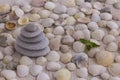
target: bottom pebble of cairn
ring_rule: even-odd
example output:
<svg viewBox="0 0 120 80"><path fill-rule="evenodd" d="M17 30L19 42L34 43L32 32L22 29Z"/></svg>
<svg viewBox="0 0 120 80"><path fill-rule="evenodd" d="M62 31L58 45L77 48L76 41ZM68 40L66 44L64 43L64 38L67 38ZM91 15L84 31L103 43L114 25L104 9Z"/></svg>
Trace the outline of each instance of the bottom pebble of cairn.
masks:
<svg viewBox="0 0 120 80"><path fill-rule="evenodd" d="M31 23L27 24L24 28L21 29L21 33L17 38L15 45L15 48L17 52L23 55L33 57L43 56L47 54L50 50L49 46L48 48L49 41L43 32L39 29L37 25L33 23Z"/></svg>

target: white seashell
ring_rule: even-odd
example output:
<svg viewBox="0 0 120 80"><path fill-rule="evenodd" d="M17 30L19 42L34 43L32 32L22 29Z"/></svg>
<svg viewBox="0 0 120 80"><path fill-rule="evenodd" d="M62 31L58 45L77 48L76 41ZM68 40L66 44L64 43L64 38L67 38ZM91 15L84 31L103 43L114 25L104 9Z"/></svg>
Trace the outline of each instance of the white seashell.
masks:
<svg viewBox="0 0 120 80"><path fill-rule="evenodd" d="M112 42L108 44L106 48L106 50L111 51L117 51L118 49L118 45L114 42Z"/></svg>
<svg viewBox="0 0 120 80"><path fill-rule="evenodd" d="M32 7L28 4L24 5L20 8L25 12L30 12L32 9Z"/></svg>
<svg viewBox="0 0 120 80"><path fill-rule="evenodd" d="M55 3L51 2L46 2L44 7L47 9L52 10L56 7Z"/></svg>
<svg viewBox="0 0 120 80"><path fill-rule="evenodd" d="M26 56L22 56L19 62L20 62L21 65L29 65L33 64L32 58L31 60L30 58Z"/></svg>
<svg viewBox="0 0 120 80"><path fill-rule="evenodd" d="M54 24L54 20L50 18L45 18L47 19L43 19L41 22L41 24L45 27L50 27Z"/></svg>
<svg viewBox="0 0 120 80"><path fill-rule="evenodd" d="M76 40L81 40L79 39L84 38L84 33L81 31L76 31L75 33L74 31L73 38Z"/></svg>
<svg viewBox="0 0 120 80"><path fill-rule="evenodd" d="M50 16L51 12L47 10L41 10L39 13L42 19L43 18L48 18Z"/></svg>
<svg viewBox="0 0 120 80"><path fill-rule="evenodd" d="M114 36L118 36L120 33L117 29L112 29L112 31L111 29L109 33Z"/></svg>
<svg viewBox="0 0 120 80"><path fill-rule="evenodd" d="M48 60L44 57L38 57L36 60L36 64L41 65L45 65L45 64L47 61Z"/></svg>
<svg viewBox="0 0 120 80"><path fill-rule="evenodd" d="M105 34L103 30L98 29L94 31L93 30L92 34L91 34L93 39L98 40L102 40Z"/></svg>
<svg viewBox="0 0 120 80"><path fill-rule="evenodd" d="M11 36L13 35L11 35L7 37L7 41L6 41L9 46L13 46L15 42L15 39Z"/></svg>
<svg viewBox="0 0 120 80"><path fill-rule="evenodd" d="M29 67L24 65L18 65L17 68L17 73L19 77L24 77L28 75L29 73Z"/></svg>
<svg viewBox="0 0 120 80"><path fill-rule="evenodd" d="M93 22L97 22L101 21L101 19L99 15L100 14L94 13L93 13L91 17L91 19Z"/></svg>
<svg viewBox="0 0 120 80"><path fill-rule="evenodd" d="M98 22L98 25L101 27L106 27L107 23L107 21L103 20L102 20Z"/></svg>
<svg viewBox="0 0 120 80"><path fill-rule="evenodd" d="M86 29L85 28L82 32L84 33L84 38L88 40L92 37L91 36L90 30Z"/></svg>
<svg viewBox="0 0 120 80"><path fill-rule="evenodd" d="M53 34L57 35L61 35L64 34L64 28L62 26L58 26L54 28L53 33Z"/></svg>
<svg viewBox="0 0 120 80"><path fill-rule="evenodd" d="M14 49L13 46L8 46L3 50L5 51L3 51L5 55L12 55L14 53Z"/></svg>
<svg viewBox="0 0 120 80"><path fill-rule="evenodd" d="M75 27L76 32L78 29L78 31L81 30L86 30L87 29L87 25L85 24L77 24Z"/></svg>
<svg viewBox="0 0 120 80"><path fill-rule="evenodd" d="M40 15L36 13L34 14L30 14L29 16L29 20L32 21L38 21L40 19Z"/></svg>
<svg viewBox="0 0 120 80"><path fill-rule="evenodd" d="M18 37L19 34L20 36L21 28L22 27L15 29L12 34L15 39Z"/></svg>
<svg viewBox="0 0 120 80"><path fill-rule="evenodd" d="M4 63L7 64L13 60L13 57L8 55L4 57L3 60Z"/></svg>
<svg viewBox="0 0 120 80"><path fill-rule="evenodd" d="M51 71L55 71L60 69L61 67L61 65L59 63L55 62L48 62L47 66L47 70Z"/></svg>
<svg viewBox="0 0 120 80"><path fill-rule="evenodd" d="M107 73L102 73L101 75L102 79L106 80L110 78L110 75Z"/></svg>
<svg viewBox="0 0 120 80"><path fill-rule="evenodd" d="M76 74L77 76L83 78L87 78L88 76L88 72L87 68L83 68L85 67L78 69L77 68Z"/></svg>
<svg viewBox="0 0 120 80"><path fill-rule="evenodd" d="M69 47L66 45L61 45L60 50L62 51L60 52L67 53L69 51Z"/></svg>
<svg viewBox="0 0 120 80"><path fill-rule="evenodd" d="M109 72L114 76L120 76L120 64L118 63L114 63L108 67Z"/></svg>
<svg viewBox="0 0 120 80"><path fill-rule="evenodd" d="M56 80L70 80L71 79L71 75L70 71L64 68L62 69L61 69L56 72L55 71L55 76Z"/></svg>
<svg viewBox="0 0 120 80"><path fill-rule="evenodd" d="M104 35L103 42L106 44L110 43L114 41L115 41L115 37L112 35L106 35L105 37Z"/></svg>
<svg viewBox="0 0 120 80"><path fill-rule="evenodd" d="M100 2L95 2L93 5L94 8L98 10L100 10L104 7L103 6Z"/></svg>
<svg viewBox="0 0 120 80"><path fill-rule="evenodd" d="M118 29L119 27L117 23L113 21L108 21L107 23L107 27L111 29Z"/></svg>
<svg viewBox="0 0 120 80"><path fill-rule="evenodd" d="M60 58L61 62L66 63L70 62L72 58L72 54L68 53L64 54L61 54L61 60Z"/></svg>
<svg viewBox="0 0 120 80"><path fill-rule="evenodd" d="M104 66L108 66L112 64L114 60L114 56L113 53L106 51L101 51L97 53L96 56L97 63Z"/></svg>
<svg viewBox="0 0 120 80"><path fill-rule="evenodd" d="M33 76L37 76L38 74L42 72L42 66L38 65L34 65L30 68L30 72Z"/></svg>
<svg viewBox="0 0 120 80"><path fill-rule="evenodd" d="M4 70L1 72L1 76L2 75L8 80L14 79L16 77L16 73L14 71L10 70Z"/></svg>
<svg viewBox="0 0 120 80"><path fill-rule="evenodd" d="M88 29L92 30L93 31L99 28L96 22L91 22L86 25L88 25Z"/></svg>
<svg viewBox="0 0 120 80"><path fill-rule="evenodd" d="M74 17L75 19L84 18L85 18L85 14L83 12L79 12L75 14Z"/></svg>
<svg viewBox="0 0 120 80"><path fill-rule="evenodd" d="M48 61L59 61L60 59L60 54L59 56L58 52L54 51L50 51L50 52L46 57Z"/></svg>
<svg viewBox="0 0 120 80"><path fill-rule="evenodd" d="M50 16L50 18L54 19L55 20L59 19L59 15L57 14L52 13Z"/></svg>
<svg viewBox="0 0 120 80"><path fill-rule="evenodd" d="M71 25L75 24L76 21L74 17L71 16L66 18L67 23L65 24Z"/></svg>
<svg viewBox="0 0 120 80"><path fill-rule="evenodd" d="M85 45L78 41L77 41L73 43L73 50L78 53L81 52L83 52L85 49Z"/></svg>
<svg viewBox="0 0 120 80"><path fill-rule="evenodd" d="M71 16L76 14L78 12L77 8L68 8L67 10L67 14Z"/></svg>
<svg viewBox="0 0 120 80"><path fill-rule="evenodd" d="M40 73L37 77L37 80L50 80L50 76L49 78L48 74L44 73Z"/></svg>
<svg viewBox="0 0 120 80"><path fill-rule="evenodd" d="M93 65L89 65L88 69L89 73L93 75L94 76L100 75L101 74L106 71L106 68L100 65L95 64Z"/></svg>
<svg viewBox="0 0 120 80"><path fill-rule="evenodd" d="M69 35L65 35L62 40L63 44L67 44L70 45L74 42L74 38Z"/></svg>
<svg viewBox="0 0 120 80"><path fill-rule="evenodd" d="M51 33L46 33L46 37L49 39L55 38L54 37L55 35Z"/></svg>
<svg viewBox="0 0 120 80"><path fill-rule="evenodd" d="M106 20L112 20L112 15L109 13L101 13L100 15L101 19Z"/></svg>
<svg viewBox="0 0 120 80"><path fill-rule="evenodd" d="M69 63L65 66L71 71L74 71L76 69L76 65L73 63Z"/></svg>
<svg viewBox="0 0 120 80"><path fill-rule="evenodd" d="M23 10L19 8L15 8L15 13L17 17L22 17L24 15L24 11Z"/></svg>
<svg viewBox="0 0 120 80"><path fill-rule="evenodd" d="M29 22L29 18L27 17L20 17L18 20L18 24L20 25L24 25L28 23Z"/></svg>

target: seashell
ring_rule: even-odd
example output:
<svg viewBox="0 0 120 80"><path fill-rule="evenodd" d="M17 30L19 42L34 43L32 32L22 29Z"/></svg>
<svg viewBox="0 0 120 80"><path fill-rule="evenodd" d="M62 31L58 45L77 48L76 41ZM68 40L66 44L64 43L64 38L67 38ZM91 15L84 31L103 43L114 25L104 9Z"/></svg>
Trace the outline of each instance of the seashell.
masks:
<svg viewBox="0 0 120 80"><path fill-rule="evenodd" d="M17 73L19 77L24 77L28 75L29 73L29 67L25 65L18 65L17 68Z"/></svg>
<svg viewBox="0 0 120 80"><path fill-rule="evenodd" d="M101 51L97 53L96 56L97 63L104 66L108 66L112 64L114 60L114 56L113 53L106 51Z"/></svg>
<svg viewBox="0 0 120 80"><path fill-rule="evenodd" d="M33 63L32 59L26 56L22 56L20 60L19 61L20 64L23 65L29 65L33 64Z"/></svg>
<svg viewBox="0 0 120 80"><path fill-rule="evenodd" d="M6 21L5 28L8 30L14 30L16 27L16 23L11 21L7 22Z"/></svg>
<svg viewBox="0 0 120 80"><path fill-rule="evenodd" d="M40 7L44 5L45 1L46 0L32 0L31 5L35 7Z"/></svg>
<svg viewBox="0 0 120 80"><path fill-rule="evenodd" d="M51 12L47 10L40 10L39 13L41 17L41 18L45 19L43 18L48 18L50 16Z"/></svg>
<svg viewBox="0 0 120 80"><path fill-rule="evenodd" d="M72 58L72 62L76 64L79 69L81 66L87 66L88 57L85 53L81 53L76 55Z"/></svg>
<svg viewBox="0 0 120 80"><path fill-rule="evenodd" d="M10 18L10 16L6 14L1 16L0 17L0 23L4 23L7 22Z"/></svg>
<svg viewBox="0 0 120 80"><path fill-rule="evenodd" d="M79 17L78 22L85 23L89 23L90 22L90 18L84 17L86 18L80 18Z"/></svg>
<svg viewBox="0 0 120 80"><path fill-rule="evenodd" d="M68 53L64 54L62 54L61 57L60 61L64 63L65 64L70 62L72 58L72 54Z"/></svg>
<svg viewBox="0 0 120 80"><path fill-rule="evenodd" d="M7 37L4 35L0 35L0 46L5 47L7 46L7 42L5 41L7 41Z"/></svg>
<svg viewBox="0 0 120 80"><path fill-rule="evenodd" d="M19 36L21 31L21 27L16 29L12 32L12 35L15 39Z"/></svg>
<svg viewBox="0 0 120 80"><path fill-rule="evenodd" d="M94 8L98 10L101 10L103 6L100 2L95 2L93 5Z"/></svg>
<svg viewBox="0 0 120 80"><path fill-rule="evenodd" d="M50 78L48 74L46 73L42 73L44 72L40 73L37 77L37 80L50 80Z"/></svg>
<svg viewBox="0 0 120 80"><path fill-rule="evenodd" d="M8 55L7 55L3 58L3 62L6 64L10 63L13 59L13 57Z"/></svg>
<svg viewBox="0 0 120 80"><path fill-rule="evenodd" d="M22 17L24 15L24 11L21 9L17 7L17 9L16 7L14 11L17 17Z"/></svg>
<svg viewBox="0 0 120 80"><path fill-rule="evenodd" d="M25 12L26 12L26 13L31 11L32 9L32 7L28 4L24 5L20 8Z"/></svg>
<svg viewBox="0 0 120 80"><path fill-rule="evenodd" d="M69 63L65 66L71 71L74 71L76 69L76 65L73 63Z"/></svg>
<svg viewBox="0 0 120 80"><path fill-rule="evenodd" d="M62 69L61 69L56 72L55 71L55 76L56 80L70 80L71 76L71 74L69 70L64 68Z"/></svg>
<svg viewBox="0 0 120 80"><path fill-rule="evenodd" d="M72 25L75 24L76 21L74 17L70 16L71 17L67 17L66 20L66 21L68 25Z"/></svg>
<svg viewBox="0 0 120 80"><path fill-rule="evenodd" d="M54 9L56 5L54 4L56 3L50 2L46 2L44 7L47 9L52 10Z"/></svg>
<svg viewBox="0 0 120 80"><path fill-rule="evenodd" d="M74 16L75 19L84 18L85 18L85 14L83 12L78 12L80 13L76 13Z"/></svg>
<svg viewBox="0 0 120 80"><path fill-rule="evenodd" d="M6 13L10 12L10 10L11 8L9 4L0 4L0 15L6 14Z"/></svg>
<svg viewBox="0 0 120 80"><path fill-rule="evenodd" d="M68 7L72 7L75 6L75 0L58 0L60 3Z"/></svg>
<svg viewBox="0 0 120 80"><path fill-rule="evenodd" d="M44 57L38 57L36 60L36 64L41 65L45 65L45 64L47 61L48 60Z"/></svg>
<svg viewBox="0 0 120 80"><path fill-rule="evenodd" d="M11 62L7 64L6 68L12 70L16 70L18 63L14 62Z"/></svg>
<svg viewBox="0 0 120 80"><path fill-rule="evenodd" d="M8 80L14 79L16 76L16 75L15 71L11 70L3 70L1 73L1 75L7 79Z"/></svg>
<svg viewBox="0 0 120 80"><path fill-rule="evenodd" d="M5 29L5 24L4 23L0 23L0 32L4 31Z"/></svg>
<svg viewBox="0 0 120 80"><path fill-rule="evenodd" d="M28 23L29 22L29 18L27 17L22 17L18 19L18 24L20 25L24 25Z"/></svg>
<svg viewBox="0 0 120 80"><path fill-rule="evenodd" d="M55 62L48 62L47 65L47 70L52 71L56 71L60 69L61 67L61 65L59 63Z"/></svg>
<svg viewBox="0 0 120 80"><path fill-rule="evenodd" d="M12 55L14 52L14 47L12 46L7 46L6 49L5 47L3 51L5 55Z"/></svg>
<svg viewBox="0 0 120 80"><path fill-rule="evenodd" d="M29 20L32 21L38 21L40 19L40 15L36 13L34 14L30 14L29 16Z"/></svg>
<svg viewBox="0 0 120 80"><path fill-rule="evenodd" d="M111 64L108 68L108 71L114 76L120 76L120 63L115 63Z"/></svg>

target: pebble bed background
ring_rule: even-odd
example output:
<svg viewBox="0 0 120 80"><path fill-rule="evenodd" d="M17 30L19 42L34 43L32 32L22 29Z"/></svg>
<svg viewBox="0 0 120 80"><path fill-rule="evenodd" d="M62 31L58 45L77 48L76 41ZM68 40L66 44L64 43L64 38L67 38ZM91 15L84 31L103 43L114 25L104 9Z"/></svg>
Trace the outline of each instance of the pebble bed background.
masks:
<svg viewBox="0 0 120 80"><path fill-rule="evenodd" d="M118 0L32 0L0 0L0 47L0 80L120 80L120 54L119 56L120 48L120 1ZM14 46L17 38L20 34L21 29L30 22L34 22L38 26L40 30L44 32L46 37L49 39L49 43L50 51L46 56L36 57L38 58L33 58L18 54L15 50ZM89 51L86 51L86 47L85 44L81 43L79 39L84 39L89 40L101 46L99 47L93 48Z"/></svg>

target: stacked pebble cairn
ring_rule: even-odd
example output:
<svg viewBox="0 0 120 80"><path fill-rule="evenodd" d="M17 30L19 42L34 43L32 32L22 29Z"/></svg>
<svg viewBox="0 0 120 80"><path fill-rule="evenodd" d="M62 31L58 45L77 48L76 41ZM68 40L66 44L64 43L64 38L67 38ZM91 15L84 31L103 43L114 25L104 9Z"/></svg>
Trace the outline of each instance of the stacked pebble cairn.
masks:
<svg viewBox="0 0 120 80"><path fill-rule="evenodd" d="M48 46L49 42L49 41L45 36L43 32L38 28L38 26L33 23L30 23L27 25L23 28L22 27L21 33L18 37L16 41L15 48L17 52L23 55L29 56L32 57L43 56L47 54L50 50Z"/></svg>

